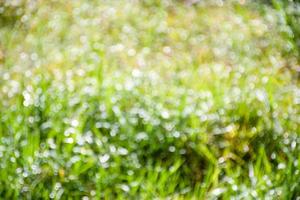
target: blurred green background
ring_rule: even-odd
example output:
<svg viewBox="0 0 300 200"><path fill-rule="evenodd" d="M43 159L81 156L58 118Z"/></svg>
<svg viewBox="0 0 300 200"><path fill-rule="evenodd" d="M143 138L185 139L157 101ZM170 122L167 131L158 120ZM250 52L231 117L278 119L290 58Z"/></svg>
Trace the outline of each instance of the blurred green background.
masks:
<svg viewBox="0 0 300 200"><path fill-rule="evenodd" d="M225 1L181 0L75 0L71 1L53 0L0 0L0 199L233 199L300 199L300 53L300 5L299 1L277 0L267 1L231 0Z"/></svg>

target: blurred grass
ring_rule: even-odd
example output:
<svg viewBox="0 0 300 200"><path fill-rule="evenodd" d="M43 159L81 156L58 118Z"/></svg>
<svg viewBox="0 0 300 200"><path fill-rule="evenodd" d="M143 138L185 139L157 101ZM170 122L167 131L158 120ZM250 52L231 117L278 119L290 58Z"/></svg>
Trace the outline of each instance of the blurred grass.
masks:
<svg viewBox="0 0 300 200"><path fill-rule="evenodd" d="M44 1L27 1L2 12L0 34L0 94L1 98L0 105L0 196L5 199L68 199L218 199L295 199L300 196L299 111L300 95L296 69L298 65L297 55L288 53L292 43L281 31L289 28L288 24L282 22L280 10L255 2L233 1L200 2L191 5L182 1L92 1L82 0L70 2L48 0ZM21 9L21 14L14 14L14 9Z"/></svg>
<svg viewBox="0 0 300 200"><path fill-rule="evenodd" d="M300 59L300 2L297 0L273 0L269 2L277 11L281 18L280 23L288 25L286 27L286 28L281 30L283 34L283 35L290 44L291 48L290 46L289 52L291 52L295 54L298 58L298 63Z"/></svg>

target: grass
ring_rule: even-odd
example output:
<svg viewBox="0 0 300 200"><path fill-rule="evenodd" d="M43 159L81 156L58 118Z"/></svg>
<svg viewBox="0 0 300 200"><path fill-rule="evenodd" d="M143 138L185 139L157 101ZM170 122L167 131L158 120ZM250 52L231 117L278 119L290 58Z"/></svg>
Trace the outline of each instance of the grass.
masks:
<svg viewBox="0 0 300 200"><path fill-rule="evenodd" d="M7 22L7 12L2 19L0 31L0 158L0 197L5 199L204 199L295 199L300 196L300 125L300 98L298 74L294 70L298 65L295 55L286 53L291 46L281 31L289 27L281 21L279 10L255 2L231 1L222 3L202 2L190 6L181 1L93 1L81 0L69 2L47 0L23 4L21 17L10 12L12 16Z"/></svg>

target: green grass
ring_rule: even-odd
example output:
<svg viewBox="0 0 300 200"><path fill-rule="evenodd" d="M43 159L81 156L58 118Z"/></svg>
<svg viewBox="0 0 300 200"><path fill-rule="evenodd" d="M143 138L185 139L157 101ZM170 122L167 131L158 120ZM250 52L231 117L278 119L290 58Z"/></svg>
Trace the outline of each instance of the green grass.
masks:
<svg viewBox="0 0 300 200"><path fill-rule="evenodd" d="M104 1L82 0L68 2L49 0L21 4L22 15L15 14L14 7L0 17L0 159L0 199L203 199L295 199L300 196L300 102L299 75L295 70L299 64L294 54L287 54L291 42L281 32L287 28L287 24L281 22L280 11L259 3L231 1L222 3L203 2L189 6L182 1Z"/></svg>

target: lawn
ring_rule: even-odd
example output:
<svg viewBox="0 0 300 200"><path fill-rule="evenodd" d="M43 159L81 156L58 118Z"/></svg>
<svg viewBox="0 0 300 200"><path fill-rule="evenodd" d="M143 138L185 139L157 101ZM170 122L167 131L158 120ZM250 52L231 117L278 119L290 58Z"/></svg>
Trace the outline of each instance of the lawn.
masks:
<svg viewBox="0 0 300 200"><path fill-rule="evenodd" d="M79 0L73 1L51 0L24 0L18 1L0 0L0 199L208 199L300 199L300 58L297 48L297 36L290 25L286 14L280 8L264 2L240 0L217 1L165 0Z"/></svg>

